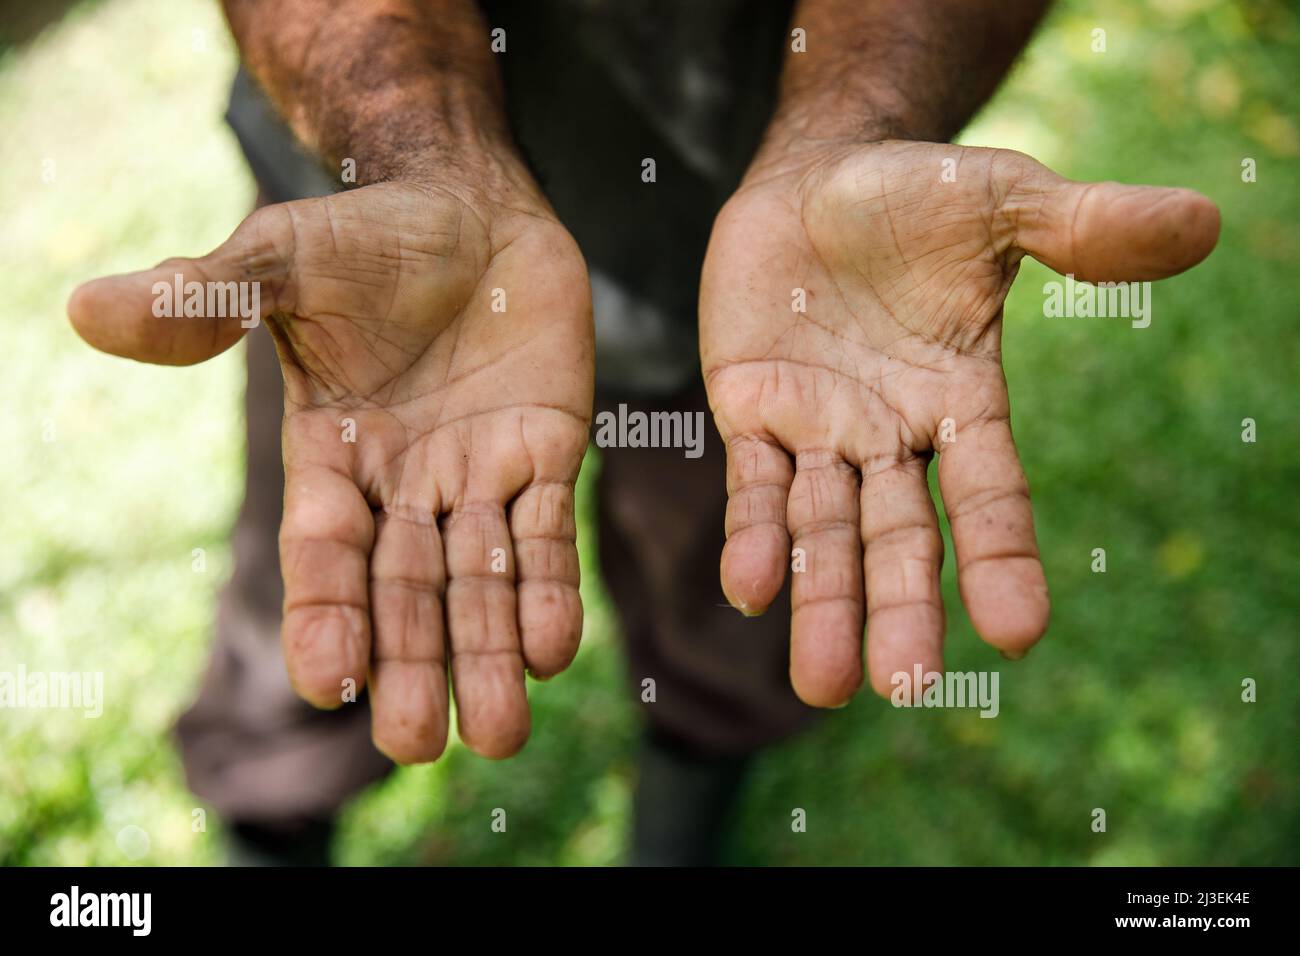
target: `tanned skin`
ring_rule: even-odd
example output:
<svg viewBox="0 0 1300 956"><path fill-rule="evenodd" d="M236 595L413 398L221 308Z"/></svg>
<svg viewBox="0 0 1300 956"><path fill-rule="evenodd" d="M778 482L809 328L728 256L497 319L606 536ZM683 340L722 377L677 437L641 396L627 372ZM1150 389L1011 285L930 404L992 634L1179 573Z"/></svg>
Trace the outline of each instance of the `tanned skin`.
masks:
<svg viewBox="0 0 1300 956"><path fill-rule="evenodd" d="M1207 198L1187 190L1069 182L1016 151L944 146L992 91L1042 13L1043 3L1000 0L804 0L792 23L807 30L807 53L787 53L779 109L742 185L717 218L703 271L700 322L702 364L713 413L728 450L728 514L721 580L732 604L746 613L761 613L778 594L794 547L804 549L806 572L792 574L791 679L800 698L818 707L843 705L863 682L863 628L866 623L866 668L873 689L888 696L895 672L941 671L945 621L939 578L945 548L925 476L937 450L939 486L952 531L961 597L978 634L1009 657L1021 657L1046 631L1049 593L1037 550L1027 482L1013 444L1000 349L1003 304L1023 255L1086 281L1152 280L1176 274L1204 259L1218 239L1219 212ZM792 309L795 288L806 290L806 313ZM941 442L943 420L953 420L956 441ZM945 159L955 163L956 182L942 182Z"/></svg>
<svg viewBox="0 0 1300 956"><path fill-rule="evenodd" d="M338 707L346 680L370 684L375 744L402 763L435 760L446 743L450 681L464 742L495 758L516 752L530 731L524 675L552 676L571 661L582 628L572 496L592 410L593 342L586 266L511 144L487 27L472 0L226 0L227 13L246 62L300 138L333 164L354 158L363 189L260 209L211 255L84 284L68 303L73 325L96 348L143 361L183 365L211 359L243 336L238 320L153 318L151 286L158 280L258 280L285 377L284 647L292 683L313 704ZM1217 238L1217 210L1189 191L1068 183L1021 154L943 146L994 88L1040 16L1043 3L1002 0L804 0L793 22L807 31L808 53L788 55L779 108L745 181L718 218L703 271L700 344L711 403L728 451L729 507L721 579L734 605L759 614L779 592L792 545L805 548L809 571L793 576L792 684L809 703L839 705L861 684L864 615L872 686L888 694L890 674L916 663L939 670L944 621L937 580L943 549L924 473L936 446L965 604L980 635L1009 654L1023 653L1046 629L1048 607L1023 474L1014 451L999 352L1002 301L1024 253L1084 279L1148 279L1176 273L1205 257ZM958 442L938 446L939 422L954 418ZM956 159L957 182L939 183L944 158ZM807 313L791 312L793 288L807 290ZM344 419L355 421L356 443L341 440ZM494 289L505 291L507 312L493 312Z"/></svg>
<svg viewBox="0 0 1300 956"><path fill-rule="evenodd" d="M355 158L362 189L259 209L219 248L201 259L172 259L144 272L96 280L77 289L68 305L71 319L86 341L110 353L167 365L202 362L234 344L244 333L238 320L153 318L151 286L157 280L260 280L264 318L276 341L285 382L283 439L285 498L279 548L285 595L282 637L290 677L299 694L318 707L338 707L350 687L370 686L375 744L401 763L436 760L447 740L449 675L463 742L482 755L501 758L517 751L530 733L524 671L546 678L566 668L576 650L582 627L572 491L586 445L593 398L593 332L586 266L510 142L488 30L472 0L392 0L370 3L229 0L228 15L246 62L300 137L333 163ZM348 420L355 423L355 442L343 441Z"/></svg>

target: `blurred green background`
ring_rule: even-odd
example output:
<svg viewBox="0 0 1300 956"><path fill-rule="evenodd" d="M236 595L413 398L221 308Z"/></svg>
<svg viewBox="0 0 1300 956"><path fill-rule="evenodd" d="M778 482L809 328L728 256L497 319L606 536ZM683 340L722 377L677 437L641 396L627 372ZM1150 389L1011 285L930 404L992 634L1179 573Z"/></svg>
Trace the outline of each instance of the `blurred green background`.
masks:
<svg viewBox="0 0 1300 956"><path fill-rule="evenodd" d="M1224 213L1220 247L1202 267L1156 287L1154 323L1140 332L1121 320L1043 318L1044 268L1027 261L1007 309L1005 349L1018 440L1034 491L1039 538L1055 604L1049 637L1022 664L1006 665L974 636L956 597L951 561L945 569L950 668L1002 670L1001 717L982 721L974 711L905 711L864 695L804 737L763 755L739 814L727 859L748 864L1272 864L1300 862L1300 709L1297 705L1300 548L1297 372L1300 367L1300 17L1294 5L1260 0L1073 0L1059 4L1016 72L962 141L1022 149L1069 176L1194 187L1215 199ZM194 370L151 368L95 354L70 332L62 305L78 280L206 251L225 237L251 207L255 188L221 116L236 57L216 4L199 0L102 0L71 5L41 29L26 13L0 27L0 404L0 460L6 498L0 517L0 669L104 671L107 702L97 721L73 711L0 710L0 862L7 864L128 864L117 835L135 825L151 837L142 864L221 863L219 823L191 832L193 807L167 733L194 690L205 658L215 596L229 569L228 535L242 487L241 360L237 350ZM531 687L534 737L516 760L490 764L455 744L437 766L401 770L351 805L334 850L341 863L616 864L626 845L637 721L611 614L594 571L590 520L583 524L586 643L568 675ZM508 834L494 834L487 823L493 807L511 806ZM808 811L807 833L791 833L792 808ZM1091 573L1092 549L1107 549L1107 573ZM1258 681L1258 703L1241 702L1241 681ZM1107 810L1107 833L1091 832L1095 807ZM1241 162L1255 159L1259 181L1242 183ZM1258 442L1240 440L1246 417L1257 421ZM1104 55L1090 49L1096 27L1108 32ZM192 549L206 549L207 571L192 571Z"/></svg>

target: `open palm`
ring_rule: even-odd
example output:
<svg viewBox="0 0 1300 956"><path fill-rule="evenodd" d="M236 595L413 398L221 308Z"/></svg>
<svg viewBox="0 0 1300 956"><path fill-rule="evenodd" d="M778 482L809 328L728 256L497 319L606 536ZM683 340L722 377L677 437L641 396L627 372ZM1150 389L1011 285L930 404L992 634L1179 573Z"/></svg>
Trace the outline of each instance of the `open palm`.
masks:
<svg viewBox="0 0 1300 956"><path fill-rule="evenodd" d="M868 675L877 692L888 695L895 672L941 671L945 619L939 577L944 548L926 477L932 453L939 452L939 483L952 531L961 596L979 635L1013 657L1027 650L1046 630L1050 603L1035 540L1027 483L1014 447L1000 348L1003 303L1024 254L1087 281L1150 280L1180 272L1207 256L1217 238L1218 214L1212 203L1192 191L1068 182L1018 152L888 141L833 150L793 167L752 175L718 216L705 264L701 296L701 359L712 408L728 452L729 504L721 580L731 602L746 613L759 613L777 596L793 553L791 676L796 692L811 705L834 706L846 701L862 683L862 641L865 607Z"/></svg>
<svg viewBox="0 0 1300 956"><path fill-rule="evenodd" d="M190 364L220 353L244 334L238 319L156 318L151 311L153 283L170 279L260 282L262 315L275 338L285 382L285 504L279 544L286 599L282 635L291 681L316 706L336 707L369 680L375 744L400 762L434 760L446 745L449 672L463 741L485 756L506 756L520 748L530 730L524 671L550 677L571 661L582 629L572 491L586 445L592 398L593 353L589 289L583 260L570 236L545 209L469 200L445 189L389 182L330 197L265 207L249 217L223 246L200 260L170 260L149 271L87 282L71 298L69 313L82 337L105 351L159 364Z"/></svg>

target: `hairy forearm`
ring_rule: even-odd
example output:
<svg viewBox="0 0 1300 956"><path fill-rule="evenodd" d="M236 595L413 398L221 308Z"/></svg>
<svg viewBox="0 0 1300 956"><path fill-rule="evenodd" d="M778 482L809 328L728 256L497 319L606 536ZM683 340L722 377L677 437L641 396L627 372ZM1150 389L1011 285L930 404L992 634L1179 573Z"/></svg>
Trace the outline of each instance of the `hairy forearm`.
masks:
<svg viewBox="0 0 1300 956"><path fill-rule="evenodd" d="M1030 36L1050 0L800 0L791 23L806 32L806 52L787 52L778 107L760 154L775 156L828 142L850 142L898 138L946 141L953 137L988 98Z"/></svg>
<svg viewBox="0 0 1300 956"><path fill-rule="evenodd" d="M332 164L354 159L359 184L398 179L480 181L501 178L512 184L525 178L511 141L501 85L485 25L474 0L222 0L244 62L300 139Z"/></svg>

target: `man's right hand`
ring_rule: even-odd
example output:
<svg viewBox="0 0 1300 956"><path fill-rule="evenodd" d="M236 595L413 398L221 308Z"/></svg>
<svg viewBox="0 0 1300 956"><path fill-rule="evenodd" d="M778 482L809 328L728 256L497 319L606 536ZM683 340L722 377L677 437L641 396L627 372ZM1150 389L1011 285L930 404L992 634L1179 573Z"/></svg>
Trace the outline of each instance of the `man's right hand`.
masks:
<svg viewBox="0 0 1300 956"><path fill-rule="evenodd" d="M275 338L285 380L283 436L285 499L280 547L285 596L282 636L291 682L303 697L319 707L336 707L369 680L375 745L399 762L434 761L446 746L449 669L462 741L483 756L506 757L523 746L530 729L524 670L545 678L565 669L576 651L582 625L574 515L574 485L585 450L593 396L593 333L586 267L573 240L539 198L484 198L442 186L390 181L325 198L267 206L251 215L221 247L203 258L167 260L152 270L94 280L77 288L69 303L70 319L83 338L102 351L152 363L182 365L205 361L234 344L243 334L239 318L156 318L153 289L156 282L259 282L262 317Z"/></svg>

